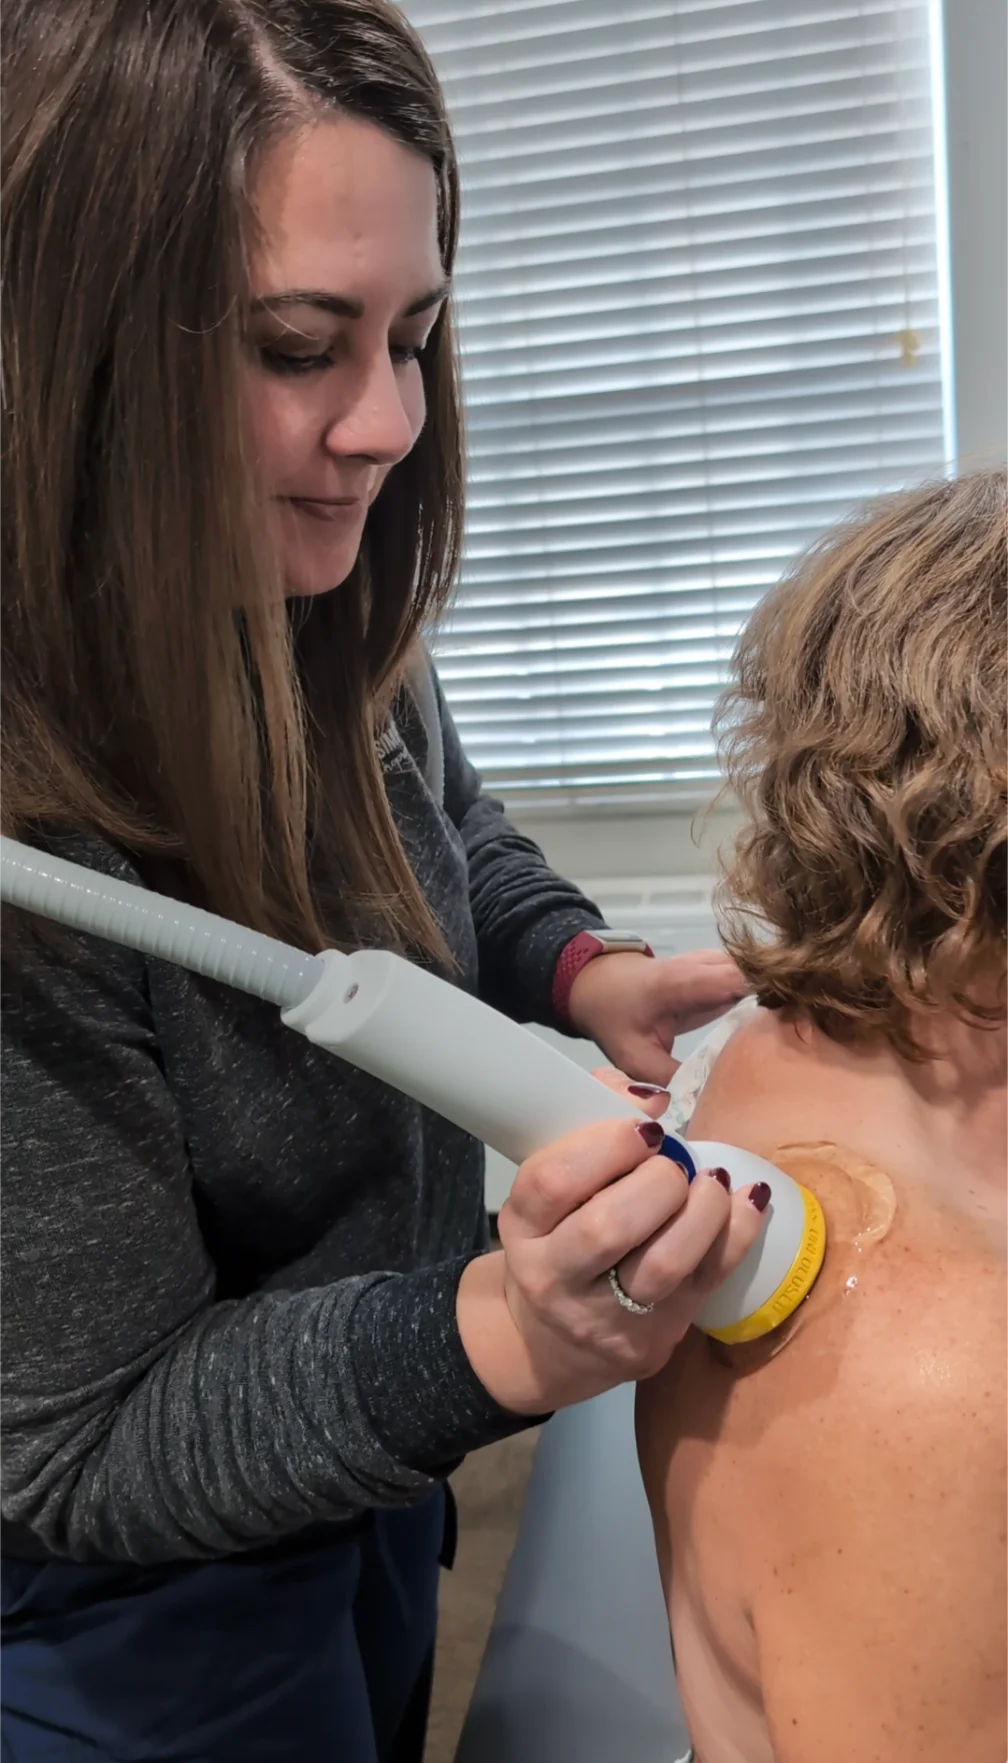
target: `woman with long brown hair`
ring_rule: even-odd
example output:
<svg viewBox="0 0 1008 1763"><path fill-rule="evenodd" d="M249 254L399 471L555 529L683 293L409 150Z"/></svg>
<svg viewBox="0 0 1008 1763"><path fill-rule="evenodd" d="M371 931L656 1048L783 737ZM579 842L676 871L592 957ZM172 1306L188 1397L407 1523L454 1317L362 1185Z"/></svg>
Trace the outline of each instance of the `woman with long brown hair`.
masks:
<svg viewBox="0 0 1008 1763"><path fill-rule="evenodd" d="M12 0L5 13L3 810L5 830L314 949L372 943L401 950L519 1018L552 1022L594 1039L636 1078L642 1113L660 1113L673 1033L716 1015L741 989L733 964L717 957L661 962L607 943L598 913L484 797L417 644L449 596L460 544L463 466L448 291L458 223L458 178L438 84L421 46L386 0ZM663 1364L709 1286L735 1266L757 1235L763 1193L729 1195L722 1171L692 1183L657 1151L655 1122L615 1123L523 1166L502 1221L503 1250L487 1251L480 1148L445 1122L284 1031L265 1005L118 948L13 922L5 934L4 1755L13 1759L400 1760L419 1757L432 1651L446 1474L462 1455L551 1409Z"/></svg>

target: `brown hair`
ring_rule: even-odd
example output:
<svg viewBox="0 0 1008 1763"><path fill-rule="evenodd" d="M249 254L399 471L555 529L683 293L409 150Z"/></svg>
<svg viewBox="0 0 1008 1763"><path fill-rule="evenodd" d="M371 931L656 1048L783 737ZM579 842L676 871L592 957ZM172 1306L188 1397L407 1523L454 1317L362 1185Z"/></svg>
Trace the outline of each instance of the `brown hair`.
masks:
<svg viewBox="0 0 1008 1763"><path fill-rule="evenodd" d="M920 1013L942 1009L977 1024L1003 1021L1006 929L1006 496L1004 475L992 471L886 500L825 537L756 609L735 652L735 682L723 696L716 717L725 772L747 818L719 894L726 944L763 1003L797 1013L836 1039L862 1039L880 1032L907 1057L921 1057Z"/></svg>
<svg viewBox="0 0 1008 1763"><path fill-rule="evenodd" d="M457 239L458 177L441 91L426 53L394 5L372 0L10 0L4 14L3 325L3 813L7 832L88 825L222 913L313 948L362 932L444 957L443 939L410 869L386 800L375 736L419 629L444 607L457 568L462 512L461 427L450 310L442 309L421 360L429 416L414 450L393 472L369 518L351 579L305 614L298 645L311 662L303 677L244 446L239 392L251 180L265 146L328 108L370 120L431 161L437 178L441 259L450 274ZM318 874L335 883L321 907Z"/></svg>

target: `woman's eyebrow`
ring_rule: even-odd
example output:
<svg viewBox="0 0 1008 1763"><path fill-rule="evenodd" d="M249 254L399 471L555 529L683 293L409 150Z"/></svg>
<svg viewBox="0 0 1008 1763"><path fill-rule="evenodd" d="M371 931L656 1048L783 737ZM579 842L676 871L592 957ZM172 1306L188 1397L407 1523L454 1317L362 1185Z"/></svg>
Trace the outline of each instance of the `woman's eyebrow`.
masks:
<svg viewBox="0 0 1008 1763"><path fill-rule="evenodd" d="M289 307L308 305L340 318L357 319L363 317L364 307L363 302L323 290L297 289L258 297L252 300L250 307L252 315L263 311L281 311ZM450 284L447 280L409 304L402 315L407 318L419 315L440 304L449 294Z"/></svg>
<svg viewBox="0 0 1008 1763"><path fill-rule="evenodd" d="M449 295L451 285L447 279L409 305L402 316L407 317L416 316L442 303Z"/></svg>

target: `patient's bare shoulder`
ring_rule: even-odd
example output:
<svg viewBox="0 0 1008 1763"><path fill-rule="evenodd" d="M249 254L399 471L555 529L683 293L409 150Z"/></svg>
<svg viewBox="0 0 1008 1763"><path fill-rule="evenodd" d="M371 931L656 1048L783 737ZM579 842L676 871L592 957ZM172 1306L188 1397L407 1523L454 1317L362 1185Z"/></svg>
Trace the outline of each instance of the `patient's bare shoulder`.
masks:
<svg viewBox="0 0 1008 1763"><path fill-rule="evenodd" d="M772 1025L755 1019L720 1056L690 1131L757 1150L815 1189L826 1211L830 1242L826 1267L788 1339L727 1352L693 1332L665 1371L641 1390L638 1419L641 1458L667 1579L684 1698L701 1734L714 1733L712 1683L762 1709L775 1763L848 1763L852 1760L988 1763L1005 1754L1005 1263L974 1225L864 1155L874 1129L869 1106L816 1072ZM854 1239L888 1213L888 1221L857 1248Z"/></svg>
<svg viewBox="0 0 1008 1763"><path fill-rule="evenodd" d="M786 1023L777 1012L759 1010L741 1025L722 1050L710 1072L690 1124L690 1136L700 1139L717 1136L730 1143L761 1143L765 1148L784 1139L810 1141L827 1137L834 1108L840 1101L847 1129L853 1128L853 1149L857 1149L858 1119L849 1116L850 1061L843 1051L803 1028ZM856 1112L870 1117L871 1097ZM857 1088L864 1089L864 1076L859 1071Z"/></svg>

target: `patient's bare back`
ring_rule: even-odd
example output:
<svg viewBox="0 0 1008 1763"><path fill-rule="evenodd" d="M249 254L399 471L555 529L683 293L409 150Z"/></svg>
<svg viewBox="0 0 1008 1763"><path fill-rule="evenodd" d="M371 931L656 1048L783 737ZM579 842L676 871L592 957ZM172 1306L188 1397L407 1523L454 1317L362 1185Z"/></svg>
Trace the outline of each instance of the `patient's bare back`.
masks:
<svg viewBox="0 0 1008 1763"><path fill-rule="evenodd" d="M638 1442L671 1618L679 1684L700 1763L1000 1763L1005 1758L1005 1268L1003 1222L969 1145L958 1188L949 1145L916 1094L903 1098L893 1062L836 1050L760 1014L723 1052L699 1104L691 1131L758 1150L816 1192L826 1210L830 1248L815 1292L785 1331L746 1348L724 1349L693 1332L664 1372L640 1389ZM937 1143L944 1170L922 1172Z"/></svg>

